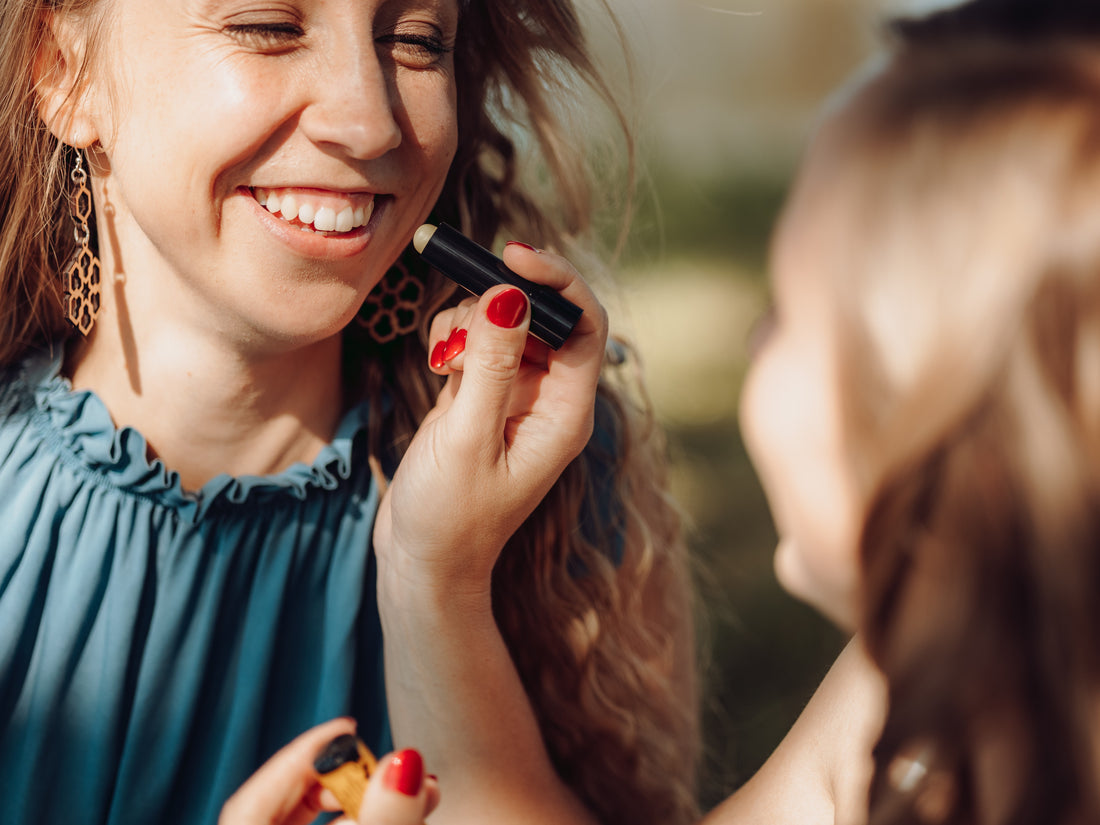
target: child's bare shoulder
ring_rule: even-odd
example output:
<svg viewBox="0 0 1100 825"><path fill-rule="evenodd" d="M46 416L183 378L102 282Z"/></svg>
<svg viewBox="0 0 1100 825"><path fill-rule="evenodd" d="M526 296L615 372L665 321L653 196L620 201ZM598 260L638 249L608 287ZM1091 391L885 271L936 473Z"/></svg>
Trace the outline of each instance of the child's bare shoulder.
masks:
<svg viewBox="0 0 1100 825"><path fill-rule="evenodd" d="M883 721L886 702L885 682L856 639L847 644L793 727L758 773L706 818L702 825L751 825L756 822L771 825L861 825L867 821L867 796L873 767L871 753Z"/></svg>

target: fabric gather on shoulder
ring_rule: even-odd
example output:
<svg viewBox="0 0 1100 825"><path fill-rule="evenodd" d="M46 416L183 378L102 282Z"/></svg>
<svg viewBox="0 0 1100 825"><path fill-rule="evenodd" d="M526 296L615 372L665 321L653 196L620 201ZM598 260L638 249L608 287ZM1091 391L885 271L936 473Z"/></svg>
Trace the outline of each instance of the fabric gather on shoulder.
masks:
<svg viewBox="0 0 1100 825"><path fill-rule="evenodd" d="M172 509L183 520L196 522L212 511L276 503L289 497L303 502L312 490L334 490L350 478L353 468L353 446L358 435L365 430L368 420L368 404L359 404L345 414L332 441L323 448L311 464L297 463L278 473L267 475L218 475L194 491L184 489L178 474L153 455L143 434L131 426L117 427L102 400L92 390L74 390L69 380L61 374L62 352L58 347L52 352L42 352L28 359L19 373L3 375L4 386L0 393L0 412L9 406L16 414L32 405L45 441L58 450L61 459L75 464L88 477L126 493L154 500L157 504Z"/></svg>

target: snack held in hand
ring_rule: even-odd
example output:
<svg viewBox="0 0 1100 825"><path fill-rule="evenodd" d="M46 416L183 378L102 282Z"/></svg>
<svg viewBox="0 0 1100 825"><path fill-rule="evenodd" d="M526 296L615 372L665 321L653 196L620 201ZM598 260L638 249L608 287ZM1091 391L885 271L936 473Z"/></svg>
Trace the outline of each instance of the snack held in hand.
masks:
<svg viewBox="0 0 1100 825"><path fill-rule="evenodd" d="M314 767L320 776L320 783L335 795L344 812L353 818L357 818L364 794L370 777L377 765L376 759L364 743L352 734L344 734L332 740L314 761Z"/></svg>

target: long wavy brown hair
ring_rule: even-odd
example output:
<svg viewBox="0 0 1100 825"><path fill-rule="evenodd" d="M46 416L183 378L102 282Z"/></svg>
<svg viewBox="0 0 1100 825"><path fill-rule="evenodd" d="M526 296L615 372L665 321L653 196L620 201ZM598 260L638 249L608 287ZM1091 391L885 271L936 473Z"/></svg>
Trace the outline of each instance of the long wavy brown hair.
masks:
<svg viewBox="0 0 1100 825"><path fill-rule="evenodd" d="M846 440L866 514L861 537L862 595L861 634L889 684L889 711L875 754L869 822L1078 825L1100 822L1100 68L1094 43L1056 37L1028 42L954 36L905 44L827 120L804 173L805 195L860 229L836 240L818 273L834 288Z"/></svg>
<svg viewBox="0 0 1100 825"><path fill-rule="evenodd" d="M505 549L494 575L494 610L534 706L553 761L563 778L605 823L678 825L696 818L695 773L698 756L697 710L693 701L683 701L684 673L676 673L673 628L690 627L688 577L678 515L666 492L663 440L654 424L627 347L617 343L599 390L595 437ZM511 237L567 254L582 268L594 265L593 224L602 191L630 191L634 153L627 118L590 54L578 12L569 0L465 0L455 55L459 105L459 149L434 217L451 222L487 246ZM58 273L73 251L64 174L68 157L37 117L31 67L49 9L85 15L89 26L104 24L108 4L89 0L0 0L0 127L0 365L18 360L30 349L70 335L63 317ZM345 334L345 368L350 398L390 399L373 411L369 441L378 466L393 468L433 402L441 383L427 368L427 325L433 310L459 299L442 277L428 272L423 329L418 333L378 346L352 325ZM578 136L593 119L597 104L619 127L625 178L601 188L609 168L593 168L592 159L607 158Z"/></svg>

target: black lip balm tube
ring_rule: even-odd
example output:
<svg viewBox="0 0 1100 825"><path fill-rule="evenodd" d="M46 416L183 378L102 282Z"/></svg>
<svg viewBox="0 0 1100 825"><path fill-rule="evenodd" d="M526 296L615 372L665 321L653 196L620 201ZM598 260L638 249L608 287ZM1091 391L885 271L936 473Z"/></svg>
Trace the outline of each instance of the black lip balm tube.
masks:
<svg viewBox="0 0 1100 825"><path fill-rule="evenodd" d="M560 348L571 333L583 313L582 309L564 298L555 290L523 278L508 268L500 259L447 224L442 222L438 227L428 224L421 226L414 235L413 245L427 263L476 296L480 296L493 285L506 284L520 288L527 296L531 305L531 321L529 333L556 350Z"/></svg>

